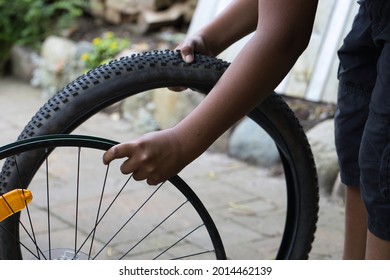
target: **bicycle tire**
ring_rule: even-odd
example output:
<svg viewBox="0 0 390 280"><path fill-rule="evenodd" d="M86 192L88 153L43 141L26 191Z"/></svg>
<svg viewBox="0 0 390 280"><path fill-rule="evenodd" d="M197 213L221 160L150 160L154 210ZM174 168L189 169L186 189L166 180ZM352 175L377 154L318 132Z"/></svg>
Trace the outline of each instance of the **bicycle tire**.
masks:
<svg viewBox="0 0 390 280"><path fill-rule="evenodd" d="M40 215L34 215L33 207L29 206L28 214L26 219L30 223L21 224L23 229L29 238L25 241L16 236L12 240L16 242L20 242L20 247L24 247L26 254L35 259L74 259L76 255L81 256L87 259L94 259L98 257L104 249L108 247L119 234L130 236L136 241L134 245L123 244L123 247L127 246L132 249L121 249L122 253L117 253L120 257L120 259L129 258L129 253L142 243L145 248L147 245L150 252L153 247L145 241L159 226L167 224L167 220L178 213L183 216L189 216L193 219L193 215L197 215L200 219L194 219L197 223L192 227L187 226L186 235L176 235L177 239L163 246L164 241L159 241L155 254L159 257L163 255L172 256L172 248L177 244L182 244L186 237L204 227L206 228L205 233L209 235L211 247L202 251L197 244L193 246L195 251L188 252L188 248L191 241L186 241L186 247L176 251L180 254L174 257L184 259L194 256L202 255L203 257L207 254L213 256L217 259L226 259L226 255L224 249L223 244L217 229L211 217L204 206L201 201L189 186L178 176L173 177L168 181L178 192L174 191L164 183L146 193L146 200L136 201L137 199L130 196L123 199L126 203L133 203L138 206L137 203L141 206L135 212L131 207L117 206L120 210L122 216L126 217L116 230L114 237L108 238L104 235L97 238L97 231L108 226L112 227L110 218L107 218L107 213L115 211L114 200L117 205L123 192L125 186L128 190L132 175L125 184L119 193L115 193L115 198L103 214L100 206L97 210L102 212L95 214L90 208L90 213L83 213L83 216L89 216L90 222L96 217L95 223L91 223L89 228L86 226L87 222L84 222L83 229L79 229L78 222L73 220L64 218L64 213L62 212L61 220L66 220L66 225L71 224L76 230L75 237L84 232L89 232L84 241L73 248L67 242L62 241L64 233L60 233L55 239L56 230L48 230L48 235L51 240L56 239L56 243L62 246L53 248L42 238L36 238L37 234L42 235L42 229L33 228L39 218L38 224L42 223ZM98 137L85 136L81 135L52 135L48 136L40 136L18 141L0 148L0 160L5 159L15 162L15 166L19 167L22 162L24 155L36 150L41 151L45 151L45 162L54 149L59 153L63 147L66 152L57 154L57 159L61 154L60 159L71 154L71 148L75 148L78 152L74 153L78 158L79 166L81 150L84 152L84 158L88 158L91 154L84 150L102 151L99 157L107 150L118 143L114 141ZM167 211L166 217L161 214L161 223L145 231L145 235L140 235L139 240L135 239L136 235L132 225L128 225L130 221L134 220L135 215L142 214L142 210L148 204L157 203L164 204L164 208L170 208L165 204L169 202L162 201L156 198L151 202L153 198L168 189L170 191L168 195L177 197L177 204L173 205L176 201L170 200L172 212ZM99 186L90 179L80 182L80 165L77 170L78 175L77 186L77 198L75 204L77 211L77 216L79 216L82 201L81 194L89 194L85 190L89 184L95 189ZM82 249L86 247L87 242L95 243L94 246L98 247L96 257L92 253L92 248L87 255ZM13 251L7 250L8 254L7 259L20 258L20 250ZM52 178L46 178L47 186L48 190L45 196L52 192L51 189L55 189ZM93 240L102 240L106 238L110 241L105 244L99 244L102 248L96 246L97 241L93 242ZM113 174L108 172L109 168L107 170L102 188L107 189L107 177ZM76 183L69 183L65 183L67 193L71 192L72 188ZM99 201L108 200L109 195L103 191ZM56 215L51 213L50 200L46 212L55 219ZM42 208L41 204L37 203L34 208ZM163 235L168 229L160 231L159 235ZM146 217L141 220L148 219L148 213L143 213ZM4 225L0 223L0 230L4 229ZM187 208L183 207L188 203L192 205ZM95 171L97 163L93 162ZM32 225L30 230L26 224ZM127 230L126 234L120 233ZM20 212L17 219L20 219ZM115 216L119 220L121 217ZM135 227L139 228L138 223ZM62 168L65 168L62 162ZM34 189L38 192L41 190ZM50 176L50 172L46 172ZM124 175L120 177L128 177ZM106 220L107 224L103 222ZM169 236L173 239L172 235Z"/></svg>
<svg viewBox="0 0 390 280"><path fill-rule="evenodd" d="M116 60L92 70L69 84L62 90L50 99L36 114L21 133L18 139L23 139L38 135L53 134L66 134L71 132L90 117L104 108L125 98L147 90L165 87L184 86L204 94L208 93L229 66L227 62L214 58L197 54L193 64L185 64L177 51L155 51L135 55ZM302 128L294 114L285 102L279 95L273 93L248 115L252 119L272 137L280 153L286 178L288 201L286 223L281 244L276 259L307 259L313 242L318 216L318 203L319 199L316 170L309 143ZM13 177L12 166L6 164L1 172L0 192L4 193L12 187ZM34 177L35 164L40 161L36 159L25 163L25 169L31 172L25 176L27 181Z"/></svg>

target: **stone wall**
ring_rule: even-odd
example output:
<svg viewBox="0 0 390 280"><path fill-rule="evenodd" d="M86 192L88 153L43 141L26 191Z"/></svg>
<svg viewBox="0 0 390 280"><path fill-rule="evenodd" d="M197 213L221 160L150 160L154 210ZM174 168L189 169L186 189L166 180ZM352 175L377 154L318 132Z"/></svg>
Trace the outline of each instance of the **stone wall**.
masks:
<svg viewBox="0 0 390 280"><path fill-rule="evenodd" d="M105 20L110 23L115 24L132 23L135 27L135 31L142 33L158 28L162 26L166 26L181 22L188 23L190 22L198 0L90 0L92 14Z"/></svg>

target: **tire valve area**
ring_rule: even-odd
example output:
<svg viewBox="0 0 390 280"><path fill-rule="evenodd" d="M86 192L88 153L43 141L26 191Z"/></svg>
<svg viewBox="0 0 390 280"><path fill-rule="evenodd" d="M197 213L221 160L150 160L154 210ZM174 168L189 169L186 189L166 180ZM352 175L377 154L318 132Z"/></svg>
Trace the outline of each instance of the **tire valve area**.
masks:
<svg viewBox="0 0 390 280"><path fill-rule="evenodd" d="M4 220L10 216L24 209L32 200L32 192L28 190L24 189L15 189L11 191L4 194L0 196L0 222Z"/></svg>

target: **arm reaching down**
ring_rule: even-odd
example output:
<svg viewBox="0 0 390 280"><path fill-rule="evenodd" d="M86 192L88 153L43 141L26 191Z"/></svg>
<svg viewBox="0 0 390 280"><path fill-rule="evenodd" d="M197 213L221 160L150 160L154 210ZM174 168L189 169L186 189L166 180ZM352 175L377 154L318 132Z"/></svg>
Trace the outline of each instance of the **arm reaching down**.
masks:
<svg viewBox="0 0 390 280"><path fill-rule="evenodd" d="M264 100L282 80L305 49L309 41L311 33L317 5L317 1L311 0L236 0L214 21L193 36L188 38L178 47L185 61L191 62L193 58L193 51L200 51L215 55L243 36L256 29L252 37L202 103L177 125L167 130L147 134L133 141L117 145L105 153L103 159L106 164L117 158L127 158L120 169L124 173L133 173L135 180L147 180L148 184L155 185L171 177L176 174L201 154L221 135L229 128ZM224 108L216 111L215 108ZM243 14L246 10L248 14Z"/></svg>

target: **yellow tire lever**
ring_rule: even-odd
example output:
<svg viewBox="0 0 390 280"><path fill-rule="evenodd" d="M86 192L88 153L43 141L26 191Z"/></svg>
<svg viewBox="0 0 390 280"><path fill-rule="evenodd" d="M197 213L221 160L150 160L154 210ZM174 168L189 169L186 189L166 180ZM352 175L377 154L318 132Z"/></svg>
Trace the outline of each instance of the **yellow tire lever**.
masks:
<svg viewBox="0 0 390 280"><path fill-rule="evenodd" d="M0 196L0 222L4 220L10 216L24 209L32 200L32 192L26 189L16 189L11 191Z"/></svg>

